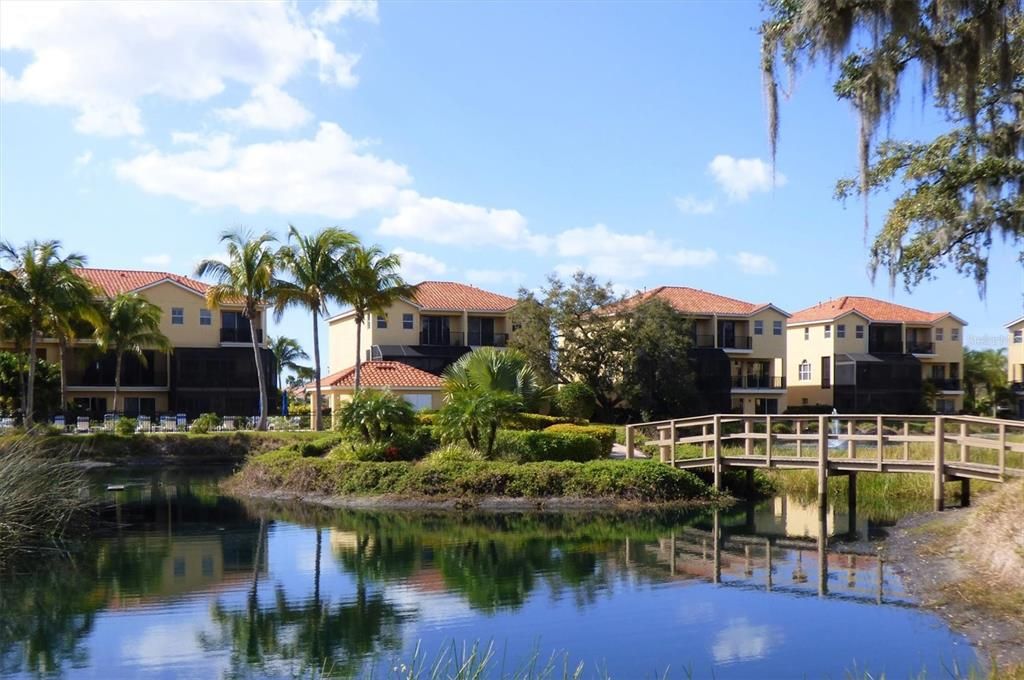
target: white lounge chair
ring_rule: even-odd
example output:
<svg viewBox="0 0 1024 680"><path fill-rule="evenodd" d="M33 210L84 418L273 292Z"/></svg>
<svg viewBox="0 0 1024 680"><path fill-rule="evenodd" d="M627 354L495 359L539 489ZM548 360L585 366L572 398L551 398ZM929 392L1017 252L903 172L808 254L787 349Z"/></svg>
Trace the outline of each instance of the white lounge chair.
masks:
<svg viewBox="0 0 1024 680"><path fill-rule="evenodd" d="M115 413L108 413L104 415L104 424L103 426L106 431L110 432L114 431L114 427L119 419L119 415Z"/></svg>
<svg viewBox="0 0 1024 680"><path fill-rule="evenodd" d="M151 425L150 416L140 415L137 418L136 433L151 432Z"/></svg>
<svg viewBox="0 0 1024 680"><path fill-rule="evenodd" d="M0 418L0 431L12 429L16 426L16 422L15 418L11 417L7 417L3 418Z"/></svg>
<svg viewBox="0 0 1024 680"><path fill-rule="evenodd" d="M90 431L90 419L86 416L78 416L76 423L76 432L79 433L88 434Z"/></svg>
<svg viewBox="0 0 1024 680"><path fill-rule="evenodd" d="M188 431L187 415L182 413L176 414L176 429L182 431Z"/></svg>
<svg viewBox="0 0 1024 680"><path fill-rule="evenodd" d="M63 415L58 415L54 417L53 422L54 426L60 428L62 432L67 430L66 429L65 419Z"/></svg>
<svg viewBox="0 0 1024 680"><path fill-rule="evenodd" d="M222 420L221 429L224 431L235 431L235 420L232 416L231 418L225 418Z"/></svg>
<svg viewBox="0 0 1024 680"><path fill-rule="evenodd" d="M174 416L161 416L161 425L160 429L164 432L175 432L177 429L177 422Z"/></svg>

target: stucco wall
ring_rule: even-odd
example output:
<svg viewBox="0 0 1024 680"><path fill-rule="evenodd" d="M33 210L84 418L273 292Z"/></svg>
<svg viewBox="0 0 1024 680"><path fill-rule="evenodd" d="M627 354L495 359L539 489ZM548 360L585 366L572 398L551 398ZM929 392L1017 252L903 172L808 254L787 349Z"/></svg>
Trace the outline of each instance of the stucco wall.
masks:
<svg viewBox="0 0 1024 680"><path fill-rule="evenodd" d="M1013 335L1016 330L1024 331L1024 321L1022 321L1009 327L1007 336L1008 356L1007 368L1008 376L1008 380L1012 382L1020 382L1024 381L1024 343L1014 343Z"/></svg>

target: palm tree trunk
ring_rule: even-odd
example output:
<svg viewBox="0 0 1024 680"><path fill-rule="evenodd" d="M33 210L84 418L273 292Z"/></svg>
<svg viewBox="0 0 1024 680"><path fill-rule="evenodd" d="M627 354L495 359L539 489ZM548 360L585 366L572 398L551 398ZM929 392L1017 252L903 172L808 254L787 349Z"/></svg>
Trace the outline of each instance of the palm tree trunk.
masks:
<svg viewBox="0 0 1024 680"><path fill-rule="evenodd" d="M356 319L356 353L355 374L354 393L360 389L361 379L361 335L362 319L357 316Z"/></svg>
<svg viewBox="0 0 1024 680"><path fill-rule="evenodd" d="M320 382L321 378L320 357L318 331L318 320L319 310L314 310L313 317L313 340L314 362L315 396L313 408L311 410L311 429L317 431L321 430L321 387Z"/></svg>
<svg viewBox="0 0 1024 680"><path fill-rule="evenodd" d="M249 320L251 334L251 338L255 359L259 390L260 396L259 400L260 408L259 421L257 429L263 431L267 429L267 418L266 379L262 362L254 318L250 315Z"/></svg>
<svg viewBox="0 0 1024 680"><path fill-rule="evenodd" d="M30 332L28 366L28 374L25 400L23 404L24 412L24 424L27 429L33 425L34 405L34 383L36 368L36 331L34 327Z"/></svg>
<svg viewBox="0 0 1024 680"><path fill-rule="evenodd" d="M119 350L116 354L115 369L115 383L113 397L113 402L111 411L116 414L119 413L118 408L118 403L121 381L121 372L123 357L123 352Z"/></svg>
<svg viewBox="0 0 1024 680"><path fill-rule="evenodd" d="M68 403L67 394L67 379L66 366L65 362L67 349L67 340L63 337L58 338L59 362L60 386L60 411L63 412L66 408Z"/></svg>

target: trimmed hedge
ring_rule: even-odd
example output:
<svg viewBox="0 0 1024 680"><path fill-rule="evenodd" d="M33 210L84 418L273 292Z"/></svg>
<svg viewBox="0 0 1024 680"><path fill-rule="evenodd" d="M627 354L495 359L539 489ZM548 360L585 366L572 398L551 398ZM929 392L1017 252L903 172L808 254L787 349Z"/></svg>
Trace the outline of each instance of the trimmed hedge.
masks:
<svg viewBox="0 0 1024 680"><path fill-rule="evenodd" d="M554 416L530 413L518 413L504 421L503 425L506 429L517 430L542 430L557 424L575 423L574 419L567 417L558 417Z"/></svg>
<svg viewBox="0 0 1024 680"><path fill-rule="evenodd" d="M546 427L542 432L555 433L566 433L587 435L595 438L601 443L604 449L604 457L611 456L612 448L616 440L616 431L614 427L606 425L598 425L594 424L586 425L580 425L568 423L563 423Z"/></svg>
<svg viewBox="0 0 1024 680"><path fill-rule="evenodd" d="M605 498L644 502L666 502L705 499L714 497L708 486L692 473L649 461L542 462L523 464L503 462L402 462L386 463L341 461L328 458L305 458L284 449L252 458L232 480L234 487L241 490L284 490L292 492L347 496L400 495L439 498L490 496L518 498L566 497Z"/></svg>
<svg viewBox="0 0 1024 680"><path fill-rule="evenodd" d="M569 432L528 431L516 430L499 430L495 441L494 457L505 461L521 463L543 461L572 461L583 462L604 458L604 447L601 441L592 435Z"/></svg>

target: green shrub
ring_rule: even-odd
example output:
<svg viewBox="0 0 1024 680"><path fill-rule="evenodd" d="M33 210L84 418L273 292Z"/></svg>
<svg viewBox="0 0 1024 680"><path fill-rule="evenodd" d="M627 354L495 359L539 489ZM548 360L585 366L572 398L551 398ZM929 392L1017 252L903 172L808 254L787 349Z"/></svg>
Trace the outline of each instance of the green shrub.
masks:
<svg viewBox="0 0 1024 680"><path fill-rule="evenodd" d="M430 464L442 464L458 462L467 462L484 461L484 456L480 451L471 448L464 443L450 443L434 450L428 454L424 460Z"/></svg>
<svg viewBox="0 0 1024 680"><path fill-rule="evenodd" d="M341 408L338 417L338 425L340 429L358 434L366 442L380 443L390 441L396 434L411 429L415 421L415 414L411 405L402 397L390 391L382 390L362 389L355 393L352 399Z"/></svg>
<svg viewBox="0 0 1024 680"><path fill-rule="evenodd" d="M416 413L416 422L420 425L429 427L434 425L437 413L435 410L423 410Z"/></svg>
<svg viewBox="0 0 1024 680"><path fill-rule="evenodd" d="M573 382L560 387L554 397L554 403L556 407L563 416L579 420L587 420L592 417L596 407L596 396L594 392L587 384L579 382Z"/></svg>
<svg viewBox="0 0 1024 680"><path fill-rule="evenodd" d="M522 463L540 461L575 461L580 462L604 458L604 445L595 437L588 434L535 431L499 430L494 447L494 457L503 460Z"/></svg>
<svg viewBox="0 0 1024 680"><path fill-rule="evenodd" d="M330 451L330 458L343 461L384 462L398 460L398 448L389 443L384 442L380 443L356 441L341 443Z"/></svg>
<svg viewBox="0 0 1024 680"><path fill-rule="evenodd" d="M512 430L543 430L553 425L562 424L571 424L575 422L572 418L529 413L518 413L504 420L502 424L504 428Z"/></svg>
<svg viewBox="0 0 1024 680"><path fill-rule="evenodd" d="M221 418L216 413L204 413L194 420L190 426L189 431L198 434L206 434L220 426L222 422Z"/></svg>
<svg viewBox="0 0 1024 680"><path fill-rule="evenodd" d="M367 442L360 439L342 438L331 450L331 457L339 460L388 462L393 461L411 461L420 459L438 445L429 428L419 427L410 432L396 434L390 441L378 442Z"/></svg>
<svg viewBox="0 0 1024 680"><path fill-rule="evenodd" d="M603 448L603 453L605 457L610 457L616 438L616 431L613 426L592 424L590 425L579 425L567 423L563 423L547 427L542 432L555 433L570 433L586 435L593 437L599 441Z"/></svg>
<svg viewBox="0 0 1024 680"><path fill-rule="evenodd" d="M137 418L120 417L114 424L114 431L117 435L126 436L134 435L137 427Z"/></svg>
<svg viewBox="0 0 1024 680"><path fill-rule="evenodd" d="M303 457L321 457L345 441L345 437L341 435L331 434L311 440L294 443L291 448L297 452Z"/></svg>

